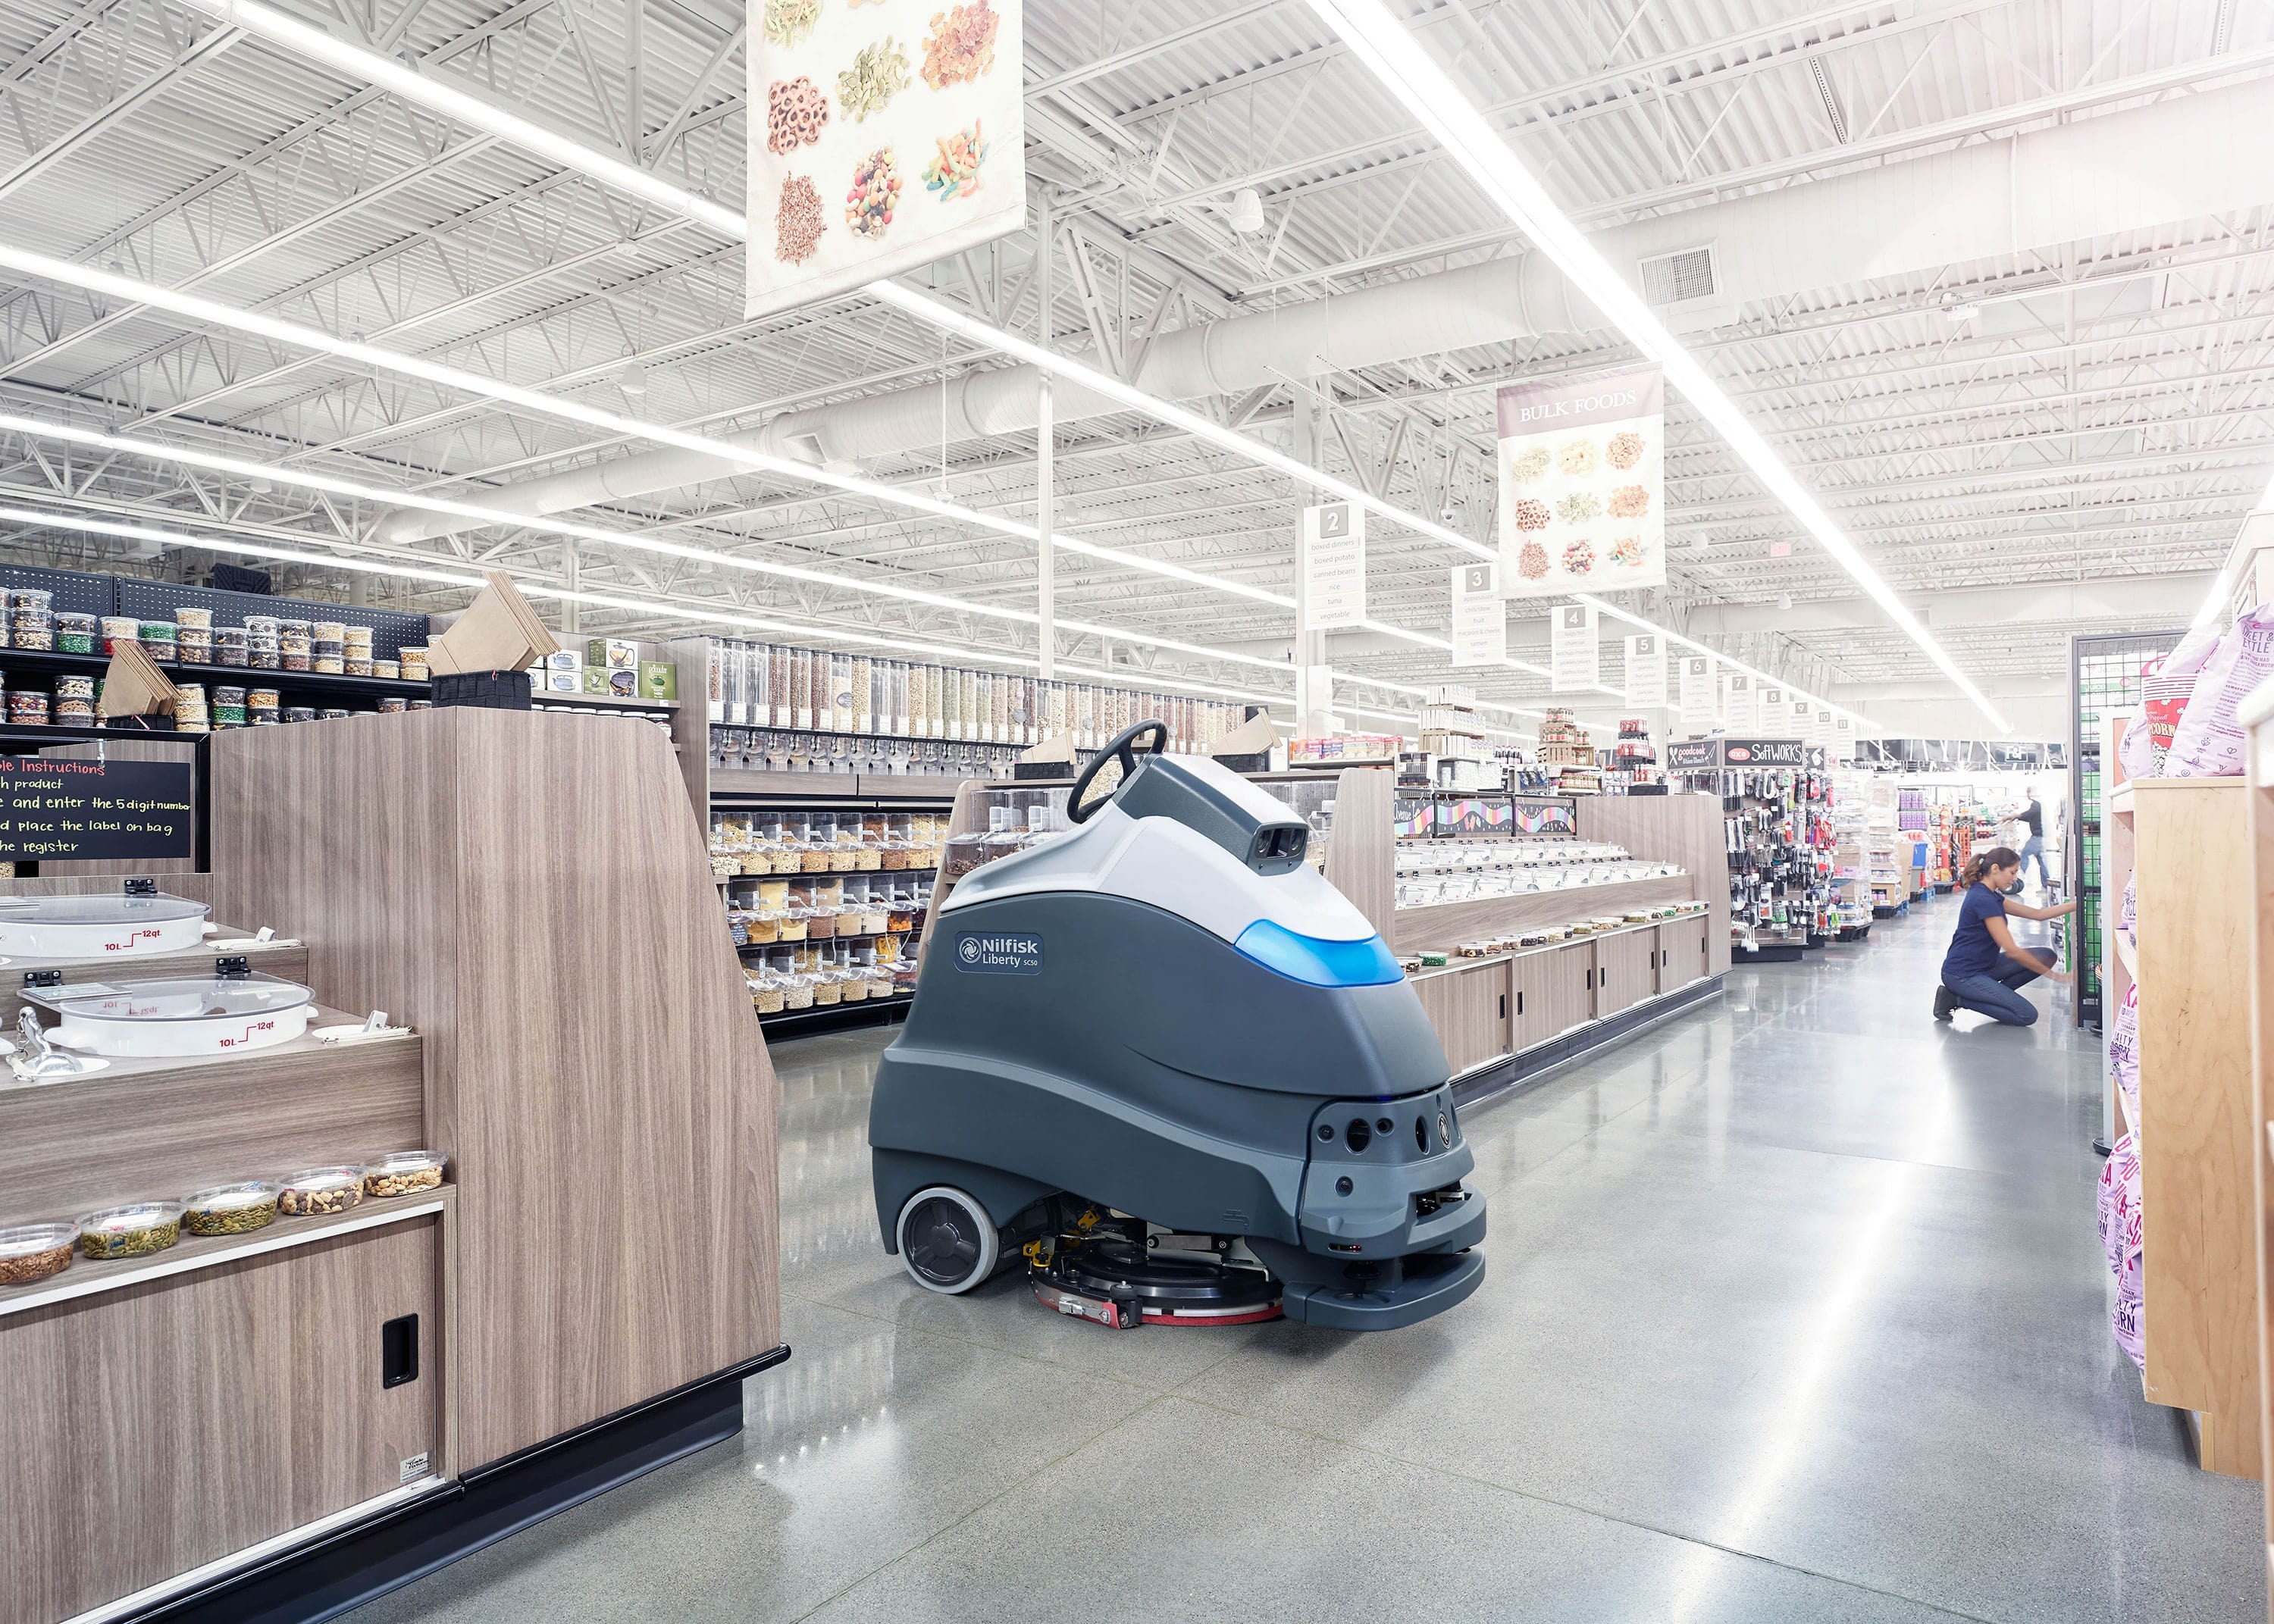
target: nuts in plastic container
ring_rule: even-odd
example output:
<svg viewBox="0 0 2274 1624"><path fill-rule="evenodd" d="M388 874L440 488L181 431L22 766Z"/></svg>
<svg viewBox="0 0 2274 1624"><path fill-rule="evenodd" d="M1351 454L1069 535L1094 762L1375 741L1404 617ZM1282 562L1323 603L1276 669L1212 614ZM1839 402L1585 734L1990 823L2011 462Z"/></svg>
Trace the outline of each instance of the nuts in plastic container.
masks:
<svg viewBox="0 0 2274 1624"><path fill-rule="evenodd" d="M33 1224L0 1229L0 1287L26 1285L48 1278L69 1267L79 1231L75 1224L56 1222Z"/></svg>
<svg viewBox="0 0 2274 1624"><path fill-rule="evenodd" d="M358 1206L364 1199L364 1175L362 1168L352 1166L333 1166L303 1170L282 1180L278 1206L281 1214L290 1217L333 1214Z"/></svg>
<svg viewBox="0 0 2274 1624"><path fill-rule="evenodd" d="M367 1165L363 1170L365 1193L374 1198L392 1198L437 1187L443 1182L446 1159L441 1154L425 1150L395 1152Z"/></svg>
<svg viewBox="0 0 2274 1624"><path fill-rule="evenodd" d="M79 1221L80 1251L90 1259L113 1259L142 1256L172 1247L179 1239L184 1207L178 1202L162 1201L130 1204L90 1214Z"/></svg>
<svg viewBox="0 0 2274 1624"><path fill-rule="evenodd" d="M266 1181L248 1181L203 1191L184 1198L183 1224L189 1232L197 1236L217 1236L245 1233L268 1226L278 1214L278 1187Z"/></svg>

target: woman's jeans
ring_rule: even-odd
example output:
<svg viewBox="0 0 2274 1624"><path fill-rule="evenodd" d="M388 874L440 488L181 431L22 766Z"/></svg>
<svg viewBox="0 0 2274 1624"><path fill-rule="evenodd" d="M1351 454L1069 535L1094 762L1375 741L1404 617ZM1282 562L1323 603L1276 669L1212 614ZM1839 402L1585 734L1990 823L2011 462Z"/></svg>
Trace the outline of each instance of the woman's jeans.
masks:
<svg viewBox="0 0 2274 1624"><path fill-rule="evenodd" d="M2038 1009L2015 989L2038 978L2040 974L2013 959L2001 958L1999 966L1992 973L1945 979L1943 984L1950 989L1960 1006L1991 1017L1999 1022L2022 1026L2033 1025L2038 1018Z"/></svg>

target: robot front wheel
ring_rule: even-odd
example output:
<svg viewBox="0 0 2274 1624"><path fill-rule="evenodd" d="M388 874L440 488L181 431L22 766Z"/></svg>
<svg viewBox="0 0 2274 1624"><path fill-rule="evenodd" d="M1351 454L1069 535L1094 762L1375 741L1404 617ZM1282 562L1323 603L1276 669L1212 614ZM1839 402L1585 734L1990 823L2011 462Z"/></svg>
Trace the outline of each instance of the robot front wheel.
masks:
<svg viewBox="0 0 2274 1624"><path fill-rule="evenodd" d="M919 1190L904 1203L895 1226L900 1256L907 1273L922 1288L952 1296L970 1290L991 1276L1000 1259L1000 1236L992 1218L977 1199L953 1186L936 1185Z"/></svg>

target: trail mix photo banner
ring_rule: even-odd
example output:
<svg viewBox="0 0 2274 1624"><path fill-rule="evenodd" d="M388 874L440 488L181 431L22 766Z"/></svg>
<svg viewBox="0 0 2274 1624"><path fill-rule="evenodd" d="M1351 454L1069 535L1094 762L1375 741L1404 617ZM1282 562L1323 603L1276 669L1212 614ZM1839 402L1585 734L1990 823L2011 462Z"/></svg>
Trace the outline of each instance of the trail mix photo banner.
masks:
<svg viewBox="0 0 2274 1624"><path fill-rule="evenodd" d="M1022 228L1025 215L1020 0L753 0L749 78L749 237L746 316L752 319L831 297L970 248Z"/></svg>
<svg viewBox="0 0 2274 1624"><path fill-rule="evenodd" d="M1664 387L1661 367L1653 363L1582 378L1503 387L1497 395L1502 593L1513 599L1665 584L1663 467Z"/></svg>

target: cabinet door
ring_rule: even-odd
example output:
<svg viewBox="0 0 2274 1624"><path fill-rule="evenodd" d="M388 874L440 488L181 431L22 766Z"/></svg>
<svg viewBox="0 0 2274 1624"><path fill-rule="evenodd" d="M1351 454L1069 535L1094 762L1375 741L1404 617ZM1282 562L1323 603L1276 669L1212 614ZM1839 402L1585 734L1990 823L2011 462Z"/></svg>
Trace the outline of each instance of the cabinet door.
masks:
<svg viewBox="0 0 2274 1624"><path fill-rule="evenodd" d="M1464 969L1454 969L1419 979L1412 984L1445 1051L1451 1072L1457 1075L1510 1052L1510 996L1509 963L1502 960Z"/></svg>
<svg viewBox="0 0 2274 1624"><path fill-rule="evenodd" d="M1655 994L1655 930L1624 930L1599 938L1595 943L1596 1014L1599 1019L1614 1015Z"/></svg>
<svg viewBox="0 0 2274 1624"><path fill-rule="evenodd" d="M1518 1051L1543 1043L1590 1019L1593 1012L1593 964L1591 946L1580 944L1520 955L1512 961L1512 1042Z"/></svg>
<svg viewBox="0 0 2274 1624"><path fill-rule="evenodd" d="M44 1624L99 1605L374 1497L437 1468L442 1349L437 1220L424 1216L20 1312L0 1321L0 1477L11 1498L8 1579L0 1584L0 1622ZM387 1386L381 1325L415 1313L425 1343L415 1375Z"/></svg>

